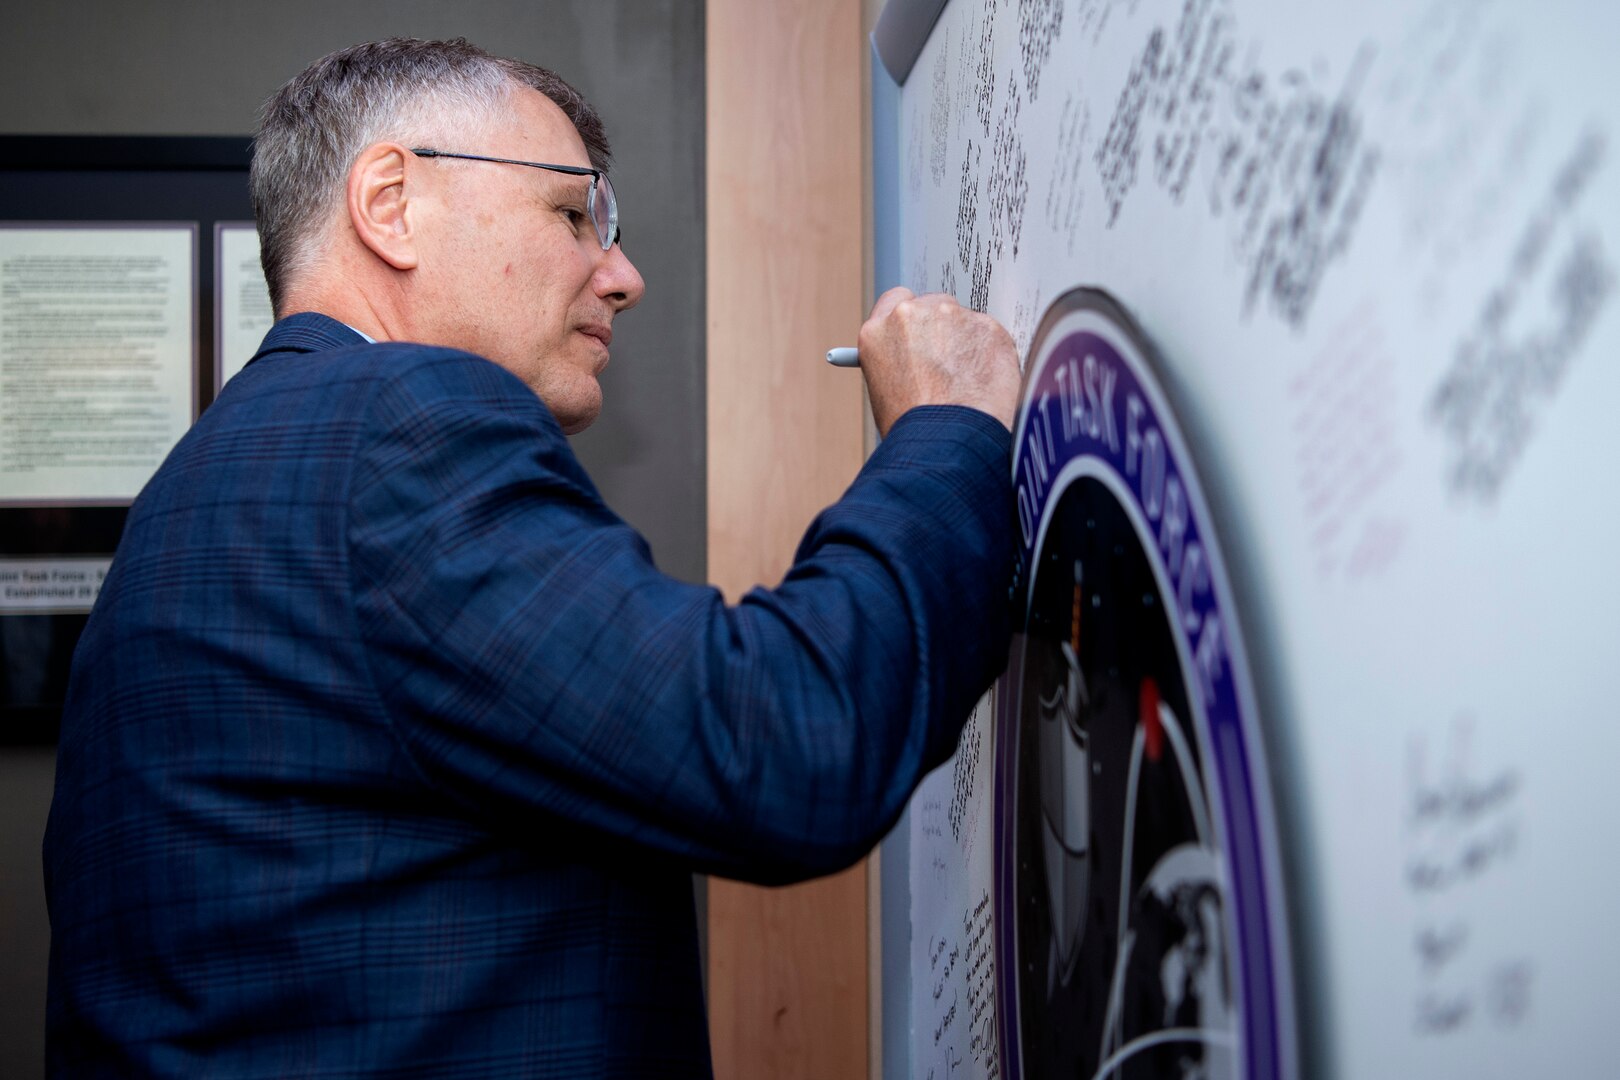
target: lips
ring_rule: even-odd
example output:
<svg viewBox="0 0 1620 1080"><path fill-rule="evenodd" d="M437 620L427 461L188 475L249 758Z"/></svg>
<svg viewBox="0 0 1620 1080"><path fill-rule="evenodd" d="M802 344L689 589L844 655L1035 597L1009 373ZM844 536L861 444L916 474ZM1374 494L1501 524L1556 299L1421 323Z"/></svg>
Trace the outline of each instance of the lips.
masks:
<svg viewBox="0 0 1620 1080"><path fill-rule="evenodd" d="M577 328L581 333L597 339L606 347L611 345L612 333L608 326L600 324L590 324Z"/></svg>

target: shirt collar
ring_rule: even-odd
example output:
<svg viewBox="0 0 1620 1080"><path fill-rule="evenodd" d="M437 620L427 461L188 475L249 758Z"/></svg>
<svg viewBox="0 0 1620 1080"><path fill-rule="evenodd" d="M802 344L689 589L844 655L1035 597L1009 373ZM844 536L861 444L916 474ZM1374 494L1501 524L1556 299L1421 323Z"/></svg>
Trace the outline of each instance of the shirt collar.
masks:
<svg viewBox="0 0 1620 1080"><path fill-rule="evenodd" d="M353 346L374 340L334 318L315 312L302 312L279 320L272 327L249 364L270 353L287 351L300 353L319 352Z"/></svg>

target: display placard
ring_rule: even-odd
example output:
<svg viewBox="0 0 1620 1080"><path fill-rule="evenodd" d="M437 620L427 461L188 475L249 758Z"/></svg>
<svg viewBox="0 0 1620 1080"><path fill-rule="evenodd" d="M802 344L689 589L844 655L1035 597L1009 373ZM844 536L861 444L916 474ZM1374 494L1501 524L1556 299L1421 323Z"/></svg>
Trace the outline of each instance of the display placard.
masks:
<svg viewBox="0 0 1620 1080"><path fill-rule="evenodd" d="M251 147L246 138L0 136L0 351L0 744L54 742L74 647L122 531L127 505L216 391L215 284L215 224L252 218L246 183Z"/></svg>

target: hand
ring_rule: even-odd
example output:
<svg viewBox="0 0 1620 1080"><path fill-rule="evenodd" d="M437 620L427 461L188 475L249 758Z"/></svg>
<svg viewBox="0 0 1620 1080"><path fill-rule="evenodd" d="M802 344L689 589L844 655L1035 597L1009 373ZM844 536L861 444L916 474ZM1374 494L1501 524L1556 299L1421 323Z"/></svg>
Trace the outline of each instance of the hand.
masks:
<svg viewBox="0 0 1620 1080"><path fill-rule="evenodd" d="M915 295L899 286L881 295L859 334L858 348L877 429L883 436L898 417L915 406L931 404L966 405L986 412L1011 430L1020 390L1019 356L1010 334L992 317L961 307L953 297L942 294Z"/></svg>

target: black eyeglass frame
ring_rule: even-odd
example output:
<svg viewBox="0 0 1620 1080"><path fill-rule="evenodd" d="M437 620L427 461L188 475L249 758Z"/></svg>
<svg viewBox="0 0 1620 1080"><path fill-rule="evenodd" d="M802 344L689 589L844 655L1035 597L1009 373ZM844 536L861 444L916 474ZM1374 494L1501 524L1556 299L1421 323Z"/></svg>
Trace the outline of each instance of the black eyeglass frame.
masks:
<svg viewBox="0 0 1620 1080"><path fill-rule="evenodd" d="M420 157L450 158L518 165L573 175L591 176L591 183L587 197L587 211L592 220L601 247L605 252L621 240L616 194L605 172L600 169L444 151L427 148L412 148L411 152ZM604 191L608 218L605 226L599 223L596 214L596 199L599 188Z"/></svg>

